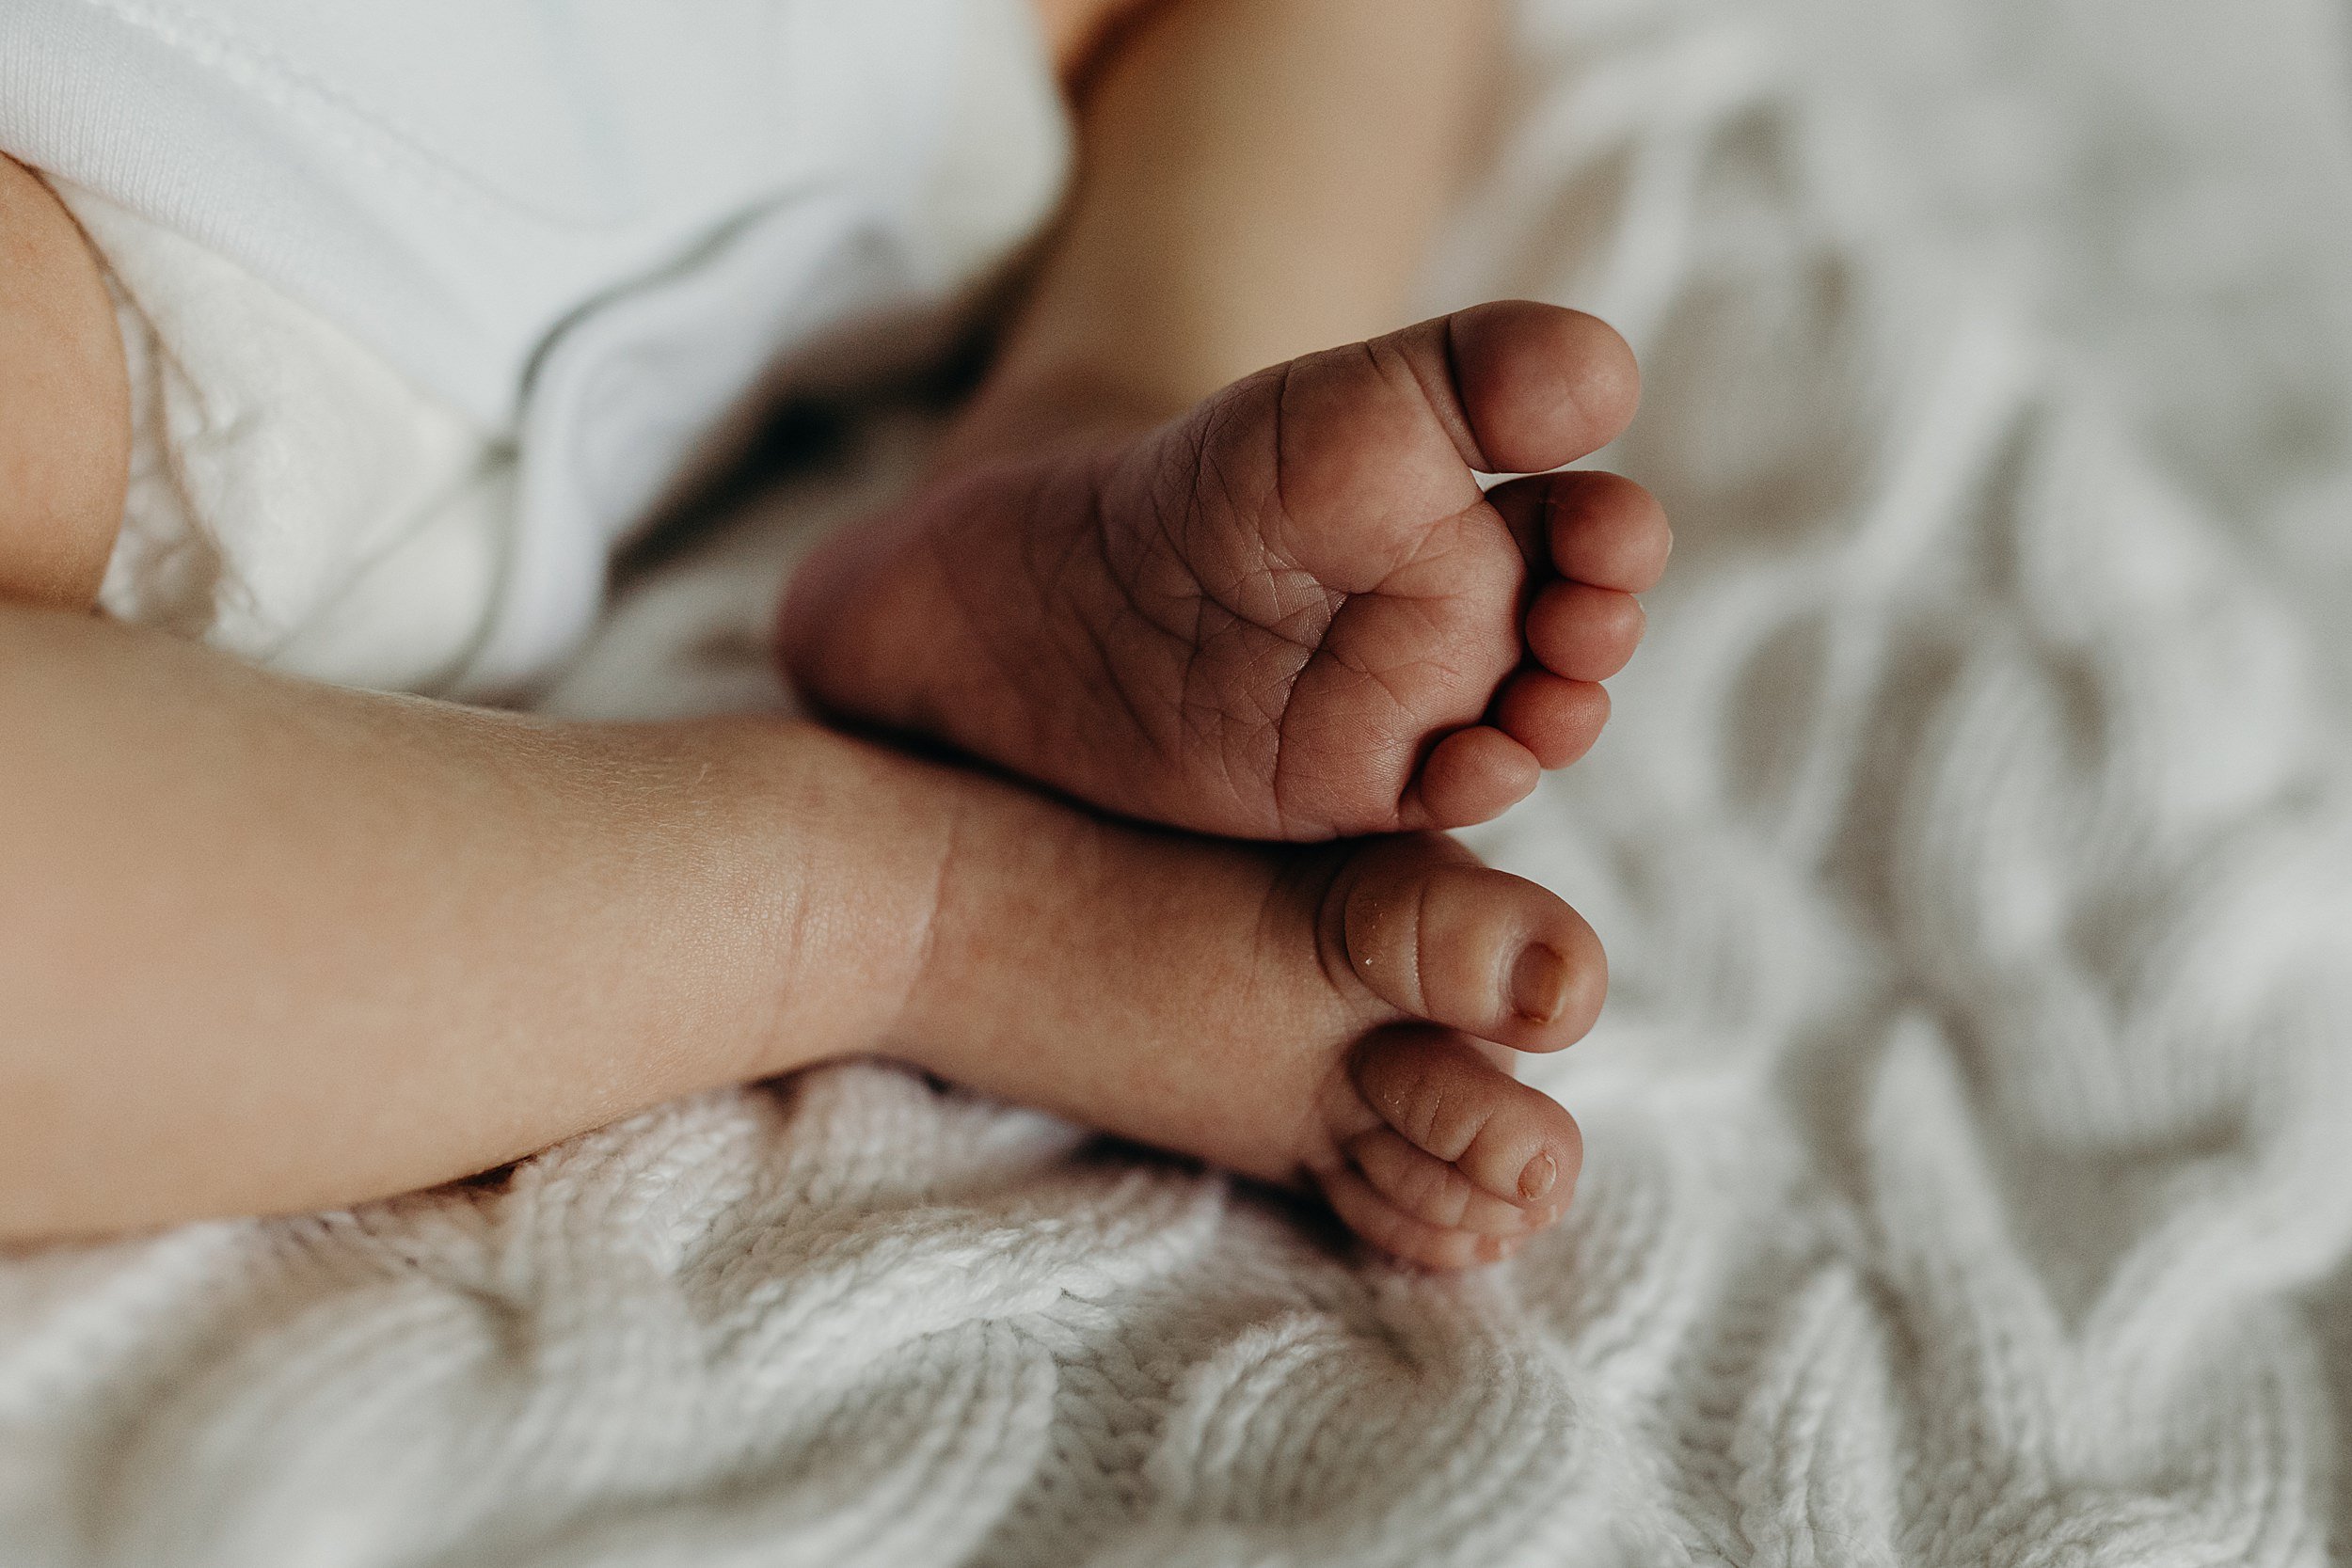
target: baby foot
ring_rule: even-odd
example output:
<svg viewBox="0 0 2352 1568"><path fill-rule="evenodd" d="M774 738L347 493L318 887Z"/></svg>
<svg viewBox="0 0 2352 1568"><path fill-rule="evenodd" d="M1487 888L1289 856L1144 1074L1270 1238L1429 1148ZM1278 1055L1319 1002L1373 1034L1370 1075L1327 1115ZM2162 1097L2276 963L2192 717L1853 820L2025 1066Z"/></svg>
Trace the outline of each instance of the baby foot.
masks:
<svg viewBox="0 0 2352 1568"><path fill-rule="evenodd" d="M1590 747L1607 714L1600 681L1625 665L1644 626L1635 594L1656 582L1671 542L1662 512L1638 484L1601 473L1541 474L1482 492L1475 472L1549 470L1600 448L1630 420L1638 377L1623 341L1594 318L1535 303L1503 301L1289 363L1240 381L1172 423L1138 434L1098 435L959 467L879 521L830 542L802 572L779 617L782 658L804 691L837 712L929 734L1110 810L1206 832L1292 841L1466 825L1494 816Z"/></svg>
<svg viewBox="0 0 2352 1568"><path fill-rule="evenodd" d="M1567 1112L1509 1073L1511 1053L1561 1049L1590 1028L1605 989L1605 963L1593 932L1571 909L1536 884L1481 865L1454 841L1431 833L1292 850L1196 839L1115 825L972 774L932 769L959 797L922 933L923 968L880 1049L965 1085L1270 1181L1318 1190L1356 1234L1388 1254L1433 1269L1506 1258L1564 1210L1578 1177L1581 1139Z"/></svg>

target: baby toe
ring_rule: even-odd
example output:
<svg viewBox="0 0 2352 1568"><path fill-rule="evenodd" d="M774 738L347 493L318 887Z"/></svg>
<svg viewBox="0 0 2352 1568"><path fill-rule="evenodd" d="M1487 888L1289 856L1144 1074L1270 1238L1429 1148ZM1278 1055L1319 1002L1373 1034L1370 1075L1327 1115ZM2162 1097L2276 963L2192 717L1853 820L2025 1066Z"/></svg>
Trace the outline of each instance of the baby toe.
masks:
<svg viewBox="0 0 2352 1568"><path fill-rule="evenodd" d="M1563 578L1631 594L1654 588L1664 571L1674 540L1663 508L1645 487L1620 476L1601 471L1576 471L1515 482L1534 495L1540 494L1551 565Z"/></svg>
<svg viewBox="0 0 2352 1568"><path fill-rule="evenodd" d="M1434 834L1373 841L1359 850L1333 886L1326 922L1351 972L1377 998L1405 1014L1518 1050L1555 1051L1583 1037L1597 1017L1606 988L1606 960L1597 939L1581 916L1554 895L1532 881L1482 866L1461 846Z"/></svg>
<svg viewBox="0 0 2352 1568"><path fill-rule="evenodd" d="M1587 679L1567 679L1542 670L1527 669L1514 675L1498 696L1494 715L1496 725L1525 747L1545 769L1563 768L1581 757L1597 739L1611 709L1606 689Z"/></svg>
<svg viewBox="0 0 2352 1568"><path fill-rule="evenodd" d="M1524 1203L1505 1201L1482 1189L1456 1167L1416 1147L1384 1123L1346 1142L1343 1152L1370 1186L1400 1211L1431 1226L1503 1238L1525 1236L1557 1219L1559 1209L1548 1199Z"/></svg>
<svg viewBox="0 0 2352 1568"><path fill-rule="evenodd" d="M1467 827L1492 819L1534 791L1543 767L1539 758L1515 737L1492 726L1477 724L1442 738L1424 760L1400 806L1400 816L1408 825L1442 829Z"/></svg>
<svg viewBox="0 0 2352 1568"><path fill-rule="evenodd" d="M1360 1239L1393 1259L1429 1270L1452 1272L1508 1259L1524 1243L1525 1238L1486 1235L1429 1223L1394 1206L1352 1167L1343 1166L1322 1174L1317 1181L1333 1212Z"/></svg>
<svg viewBox="0 0 2352 1568"><path fill-rule="evenodd" d="M1645 628L1645 615L1639 601L1629 594L1572 579L1549 582L1535 597L1526 616L1527 644L1537 659L1553 673L1573 681L1597 682L1618 673L1632 657Z"/></svg>
<svg viewBox="0 0 2352 1568"><path fill-rule="evenodd" d="M1366 1104L1413 1148L1454 1167L1482 1191L1511 1205L1565 1208L1581 1166L1582 1138L1575 1121L1556 1101L1510 1077L1461 1037L1432 1029L1397 1029L1375 1037L1359 1048L1352 1064L1353 1082Z"/></svg>

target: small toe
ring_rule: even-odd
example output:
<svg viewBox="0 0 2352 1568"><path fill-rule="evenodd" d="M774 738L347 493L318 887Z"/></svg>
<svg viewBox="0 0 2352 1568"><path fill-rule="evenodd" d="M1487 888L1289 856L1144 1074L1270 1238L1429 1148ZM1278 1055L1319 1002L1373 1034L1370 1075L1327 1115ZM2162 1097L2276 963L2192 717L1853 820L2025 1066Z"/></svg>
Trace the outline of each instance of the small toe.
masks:
<svg viewBox="0 0 2352 1568"><path fill-rule="evenodd" d="M1326 938L1336 944L1352 974L1380 1000L1406 1015L1517 1050L1557 1051L1583 1037L1597 1019L1606 991L1607 960L1590 926L1562 899L1534 882L1484 866L1449 839L1429 835L1376 841L1360 851L1332 890Z"/></svg>
<svg viewBox="0 0 2352 1568"><path fill-rule="evenodd" d="M1573 681L1598 682L1618 673L1632 657L1645 628L1645 615L1639 601L1629 594L1571 580L1550 582L1534 597L1526 620L1528 649L1551 673Z"/></svg>
<svg viewBox="0 0 2352 1568"><path fill-rule="evenodd" d="M1562 768L1582 757L1599 736L1611 709L1606 689L1588 680L1567 679L1542 670L1527 669L1512 676L1496 702L1495 718L1498 726L1526 748L1546 770Z"/></svg>
<svg viewBox="0 0 2352 1568"><path fill-rule="evenodd" d="M1663 508L1645 486L1615 474L1592 470L1549 475L1518 483L1541 487L1551 565L1565 578L1629 594L1645 593L1656 585L1664 572L1674 539Z"/></svg>
<svg viewBox="0 0 2352 1568"><path fill-rule="evenodd" d="M1490 820L1534 791L1542 770L1539 759L1514 736L1489 725L1476 725L1451 734L1438 742L1422 763L1398 815L1407 825L1438 829L1461 828Z"/></svg>
<svg viewBox="0 0 2352 1568"><path fill-rule="evenodd" d="M1317 1182L1336 1215L1362 1241L1400 1261L1435 1271L1453 1272L1508 1259L1524 1243L1525 1237L1500 1237L1433 1225L1401 1210L1385 1198L1355 1169L1343 1166L1320 1175Z"/></svg>
<svg viewBox="0 0 2352 1568"><path fill-rule="evenodd" d="M1455 1167L1417 1148L1385 1123L1349 1141L1344 1151L1356 1169L1374 1189L1399 1210L1432 1226L1504 1238L1525 1236L1557 1219L1559 1209L1547 1198L1524 1203L1505 1201L1485 1191Z"/></svg>
<svg viewBox="0 0 2352 1568"><path fill-rule="evenodd" d="M1480 1189L1508 1203L1565 1208L1581 1166L1582 1138L1574 1119L1555 1101L1504 1074L1469 1041L1440 1031L1402 1029L1378 1035L1360 1047L1352 1065L1353 1082L1366 1104L1413 1147L1456 1168Z"/></svg>

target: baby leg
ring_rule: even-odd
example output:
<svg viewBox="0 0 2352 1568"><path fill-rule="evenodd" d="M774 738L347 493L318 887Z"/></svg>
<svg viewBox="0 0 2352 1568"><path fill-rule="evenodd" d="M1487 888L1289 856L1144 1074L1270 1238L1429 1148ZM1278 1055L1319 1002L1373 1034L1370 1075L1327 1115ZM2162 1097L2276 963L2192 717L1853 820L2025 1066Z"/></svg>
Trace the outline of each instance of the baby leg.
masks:
<svg viewBox="0 0 2352 1568"><path fill-rule="evenodd" d="M1310 351L1375 335L1402 324L1415 270L1481 124L1497 39L1494 0L1040 0L1047 13L1079 11L1083 25L1117 24L1076 86L1081 165L1074 198L957 445L997 452L1030 431L1104 410L1155 423L1245 374Z"/></svg>
<svg viewBox="0 0 2352 1568"><path fill-rule="evenodd" d="M892 512L831 542L798 578L779 624L783 660L805 691L837 712L937 736L1113 811L1205 832L1286 840L1465 825L1496 815L1589 746L1607 712L1599 683L1629 658L1667 540L1662 514L1638 486L1597 475L1528 482L1486 502L1472 470L1547 469L1590 454L1631 418L1637 380L1626 345L1594 320L1543 306L1494 306L1386 336L1475 122L1491 19L1486 0L1171 0L1128 17L1084 84L1079 190L989 378L948 440L931 482Z"/></svg>
<svg viewBox="0 0 2352 1568"><path fill-rule="evenodd" d="M24 743L0 749L0 1239L107 1230L215 1214L342 1205L466 1174L676 1095L855 1053L895 1054L977 1087L1273 1180L1315 1186L1374 1243L1435 1267L1499 1255L1565 1202L1578 1140L1565 1112L1494 1066L1484 1048L1549 1051L1579 1037L1597 1011L1605 976L1593 934L1559 899L1432 836L1308 848L1244 847L1115 825L1011 785L799 725L749 718L662 726L565 725L276 679L199 648L84 617L0 606L0 726Z"/></svg>

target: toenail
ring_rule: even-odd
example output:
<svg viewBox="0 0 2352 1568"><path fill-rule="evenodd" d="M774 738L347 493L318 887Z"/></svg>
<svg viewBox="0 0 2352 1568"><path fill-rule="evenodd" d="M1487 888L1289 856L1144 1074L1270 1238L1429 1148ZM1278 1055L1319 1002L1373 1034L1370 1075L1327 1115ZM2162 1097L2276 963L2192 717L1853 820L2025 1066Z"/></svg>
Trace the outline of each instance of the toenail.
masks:
<svg viewBox="0 0 2352 1568"><path fill-rule="evenodd" d="M1563 1008L1568 977L1567 962L1556 950L1541 943L1531 943L1523 949L1514 963L1510 985L1511 1001L1516 1010L1526 1020L1540 1023L1550 1022Z"/></svg>
<svg viewBox="0 0 2352 1568"><path fill-rule="evenodd" d="M1549 1153L1539 1153L1529 1162L1523 1169L1518 1185L1523 1198L1531 1202L1542 1197L1551 1190L1557 1180L1558 1170L1556 1163Z"/></svg>

